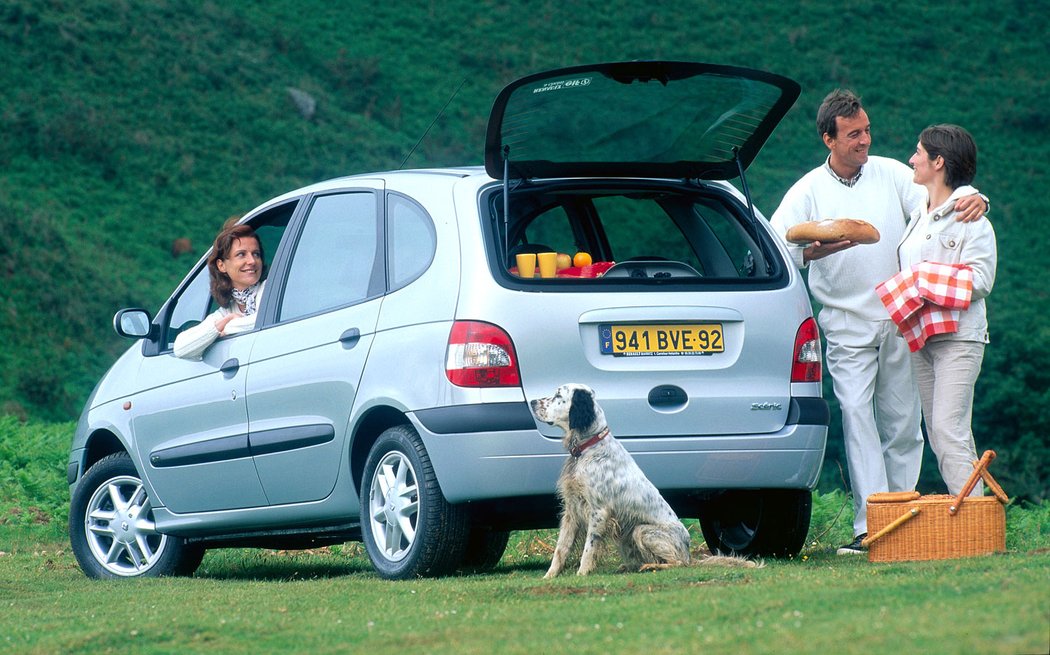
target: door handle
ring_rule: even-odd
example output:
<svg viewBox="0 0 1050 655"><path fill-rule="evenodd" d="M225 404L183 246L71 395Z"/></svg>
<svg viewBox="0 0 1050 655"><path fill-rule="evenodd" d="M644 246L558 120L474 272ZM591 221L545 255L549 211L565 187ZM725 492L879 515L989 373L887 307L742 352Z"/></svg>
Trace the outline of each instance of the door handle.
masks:
<svg viewBox="0 0 1050 655"><path fill-rule="evenodd" d="M339 340L345 349L351 349L356 346L360 339L361 335L360 330L356 328L350 328L343 332L339 338Z"/></svg>
<svg viewBox="0 0 1050 655"><path fill-rule="evenodd" d="M231 376L239 370L239 360L236 358L232 358L227 360L221 365L219 370L225 375Z"/></svg>

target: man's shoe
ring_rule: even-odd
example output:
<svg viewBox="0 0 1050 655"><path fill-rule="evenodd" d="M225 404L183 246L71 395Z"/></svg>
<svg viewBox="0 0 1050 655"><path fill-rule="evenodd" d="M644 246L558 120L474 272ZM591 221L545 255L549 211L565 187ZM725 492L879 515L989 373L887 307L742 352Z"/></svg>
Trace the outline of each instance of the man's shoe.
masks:
<svg viewBox="0 0 1050 655"><path fill-rule="evenodd" d="M868 549L867 547L862 545L862 540L868 536L866 532L855 537L851 543L841 546L836 551L837 555L861 555L866 553Z"/></svg>

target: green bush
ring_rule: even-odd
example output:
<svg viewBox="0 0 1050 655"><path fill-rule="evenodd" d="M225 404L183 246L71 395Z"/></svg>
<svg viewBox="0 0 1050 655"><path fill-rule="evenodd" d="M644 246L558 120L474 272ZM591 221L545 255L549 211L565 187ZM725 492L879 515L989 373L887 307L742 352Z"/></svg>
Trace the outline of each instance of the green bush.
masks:
<svg viewBox="0 0 1050 655"><path fill-rule="evenodd" d="M64 534L68 513L69 496L65 470L74 427L72 423L47 424L33 421L24 424L11 416L0 416L0 524L51 526L56 533Z"/></svg>

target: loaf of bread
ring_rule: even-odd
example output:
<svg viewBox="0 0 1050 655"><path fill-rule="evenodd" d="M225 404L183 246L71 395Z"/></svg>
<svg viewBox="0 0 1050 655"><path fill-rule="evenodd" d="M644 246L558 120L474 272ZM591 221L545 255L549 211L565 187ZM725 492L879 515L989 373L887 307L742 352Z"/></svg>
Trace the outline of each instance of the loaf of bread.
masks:
<svg viewBox="0 0 1050 655"><path fill-rule="evenodd" d="M880 235L877 229L866 221L846 218L804 222L791 227L786 234L786 238L789 242L797 244L808 244L815 241L826 243L848 241L864 244L872 244L879 241Z"/></svg>
<svg viewBox="0 0 1050 655"><path fill-rule="evenodd" d="M903 502L916 500L920 498L921 494L917 491L903 491L899 492L879 492L869 495L867 499L868 502Z"/></svg>

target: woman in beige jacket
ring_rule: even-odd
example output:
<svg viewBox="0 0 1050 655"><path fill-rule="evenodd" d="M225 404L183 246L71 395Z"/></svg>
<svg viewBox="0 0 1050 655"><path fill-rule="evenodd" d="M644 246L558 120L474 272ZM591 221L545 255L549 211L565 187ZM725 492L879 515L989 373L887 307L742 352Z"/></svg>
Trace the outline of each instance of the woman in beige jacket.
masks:
<svg viewBox="0 0 1050 655"><path fill-rule="evenodd" d="M914 213L897 251L902 270L924 261L970 267L972 274L972 295L968 309L960 311L957 332L932 336L924 347L912 354L912 362L919 388L924 422L928 439L937 459L940 472L951 494L959 493L973 470L972 463L977 458L971 423L974 387L982 363L985 344L989 342L985 300L994 285L997 253L994 231L986 216L972 222L955 221L955 201L974 192L970 185L976 173L976 146L972 137L965 129L954 125L935 125L924 129L909 163L914 169L914 181L927 189L927 198ZM972 494L982 495L983 489L979 483Z"/></svg>

